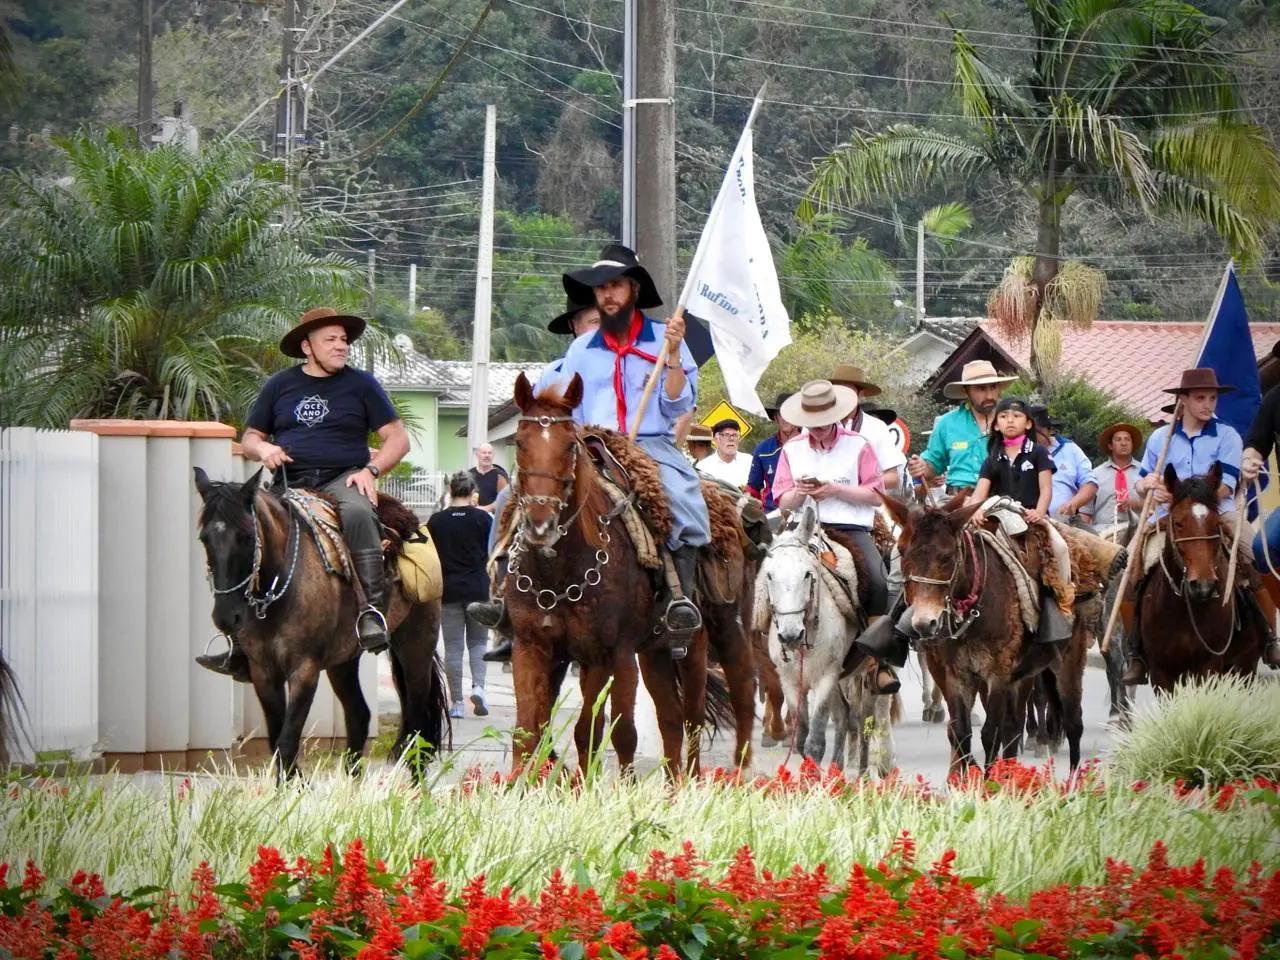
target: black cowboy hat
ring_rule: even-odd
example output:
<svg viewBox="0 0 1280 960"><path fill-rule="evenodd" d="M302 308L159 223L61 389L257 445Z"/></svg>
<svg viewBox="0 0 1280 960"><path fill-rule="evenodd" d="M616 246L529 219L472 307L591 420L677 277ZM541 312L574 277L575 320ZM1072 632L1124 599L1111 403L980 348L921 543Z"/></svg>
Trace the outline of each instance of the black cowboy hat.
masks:
<svg viewBox="0 0 1280 960"><path fill-rule="evenodd" d="M593 299L585 303L577 302L571 296L567 297L565 312L557 316L548 323L547 330L551 333L574 336L573 322L578 313L596 306Z"/></svg>
<svg viewBox="0 0 1280 960"><path fill-rule="evenodd" d="M340 314L332 307L318 307L304 313L300 321L281 338L279 350L286 356L299 359L307 359L300 344L314 330L329 326L340 325L346 330L348 343L352 343L359 339L366 327L366 320L357 316Z"/></svg>
<svg viewBox="0 0 1280 960"><path fill-rule="evenodd" d="M786 399L790 396L790 392L779 392L772 405L766 405L765 408L766 415L771 419L780 412L782 406Z"/></svg>
<svg viewBox="0 0 1280 960"><path fill-rule="evenodd" d="M1065 425L1065 421L1050 414L1047 406L1040 404L1030 406L1028 410L1026 411L1038 428L1048 428L1059 429Z"/></svg>
<svg viewBox="0 0 1280 960"><path fill-rule="evenodd" d="M630 276L640 284L635 306L640 310L662 306L662 300L652 279L646 269L640 264L634 251L621 244L614 243L605 246L596 262L588 267L563 274L562 279L564 288L570 300L582 303L595 303L593 289L621 276Z"/></svg>
<svg viewBox="0 0 1280 960"><path fill-rule="evenodd" d="M887 426L893 424L898 418L898 414L892 409L881 407L873 402L868 401L860 403L860 409L866 414L884 422Z"/></svg>

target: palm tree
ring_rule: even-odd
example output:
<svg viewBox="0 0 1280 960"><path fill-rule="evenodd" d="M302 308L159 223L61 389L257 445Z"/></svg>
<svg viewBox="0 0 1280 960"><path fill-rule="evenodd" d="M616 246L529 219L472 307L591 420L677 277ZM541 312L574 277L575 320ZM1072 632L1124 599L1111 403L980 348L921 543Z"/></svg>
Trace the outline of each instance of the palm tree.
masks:
<svg viewBox="0 0 1280 960"><path fill-rule="evenodd" d="M819 214L802 221L800 233L781 251L778 260L781 292L788 313L803 331L804 324L820 323L823 317L837 317L856 326L891 315L896 285L892 268L885 258L860 237L846 244L840 235L847 232L847 223L833 214Z"/></svg>
<svg viewBox="0 0 1280 960"><path fill-rule="evenodd" d="M1263 235L1280 213L1280 161L1266 133L1251 123L1234 72L1236 57L1215 45L1221 22L1187 4L1170 0L1025 0L1032 26L1029 70L1013 79L984 59L964 31L954 32L955 88L972 133L968 138L899 123L877 133L859 134L818 163L803 209L864 202L874 197L901 196L988 173L998 173L1022 185L1037 205L1037 238L1033 257L1015 263L990 304L995 318L1032 335L1032 365L1043 380L1054 333L1062 322L1088 324L1097 310L1100 275L1085 268L1061 271L1061 221L1064 204L1076 190L1111 205L1135 201L1149 215L1167 214L1210 225L1238 258L1248 263L1263 251Z"/></svg>
<svg viewBox="0 0 1280 960"><path fill-rule="evenodd" d="M58 142L68 173L62 179L42 179L19 173L7 175L4 191L10 205L0 247L0 422L60 427L76 417L240 420L265 377L285 360L274 349L281 333L312 305L357 303L362 283L354 263L309 253L326 235L331 223L297 210L279 165L258 162L242 143L223 142L196 158L173 146L143 151L123 130L100 136L81 136Z"/></svg>

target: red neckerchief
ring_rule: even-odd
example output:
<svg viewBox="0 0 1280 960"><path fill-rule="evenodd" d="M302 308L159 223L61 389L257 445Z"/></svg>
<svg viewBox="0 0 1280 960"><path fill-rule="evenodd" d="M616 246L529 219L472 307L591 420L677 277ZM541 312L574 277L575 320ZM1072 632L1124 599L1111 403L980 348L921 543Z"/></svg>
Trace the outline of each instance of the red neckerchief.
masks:
<svg viewBox="0 0 1280 960"><path fill-rule="evenodd" d="M1126 510L1129 497L1129 487L1126 472L1126 468L1121 468L1112 461L1116 469L1115 491L1116 499L1116 506L1117 516L1123 504Z"/></svg>
<svg viewBox="0 0 1280 960"><path fill-rule="evenodd" d="M604 345L615 353L615 359L613 383L617 408L618 428L619 432L626 433L628 429L626 398L623 377L623 361L627 355L634 354L649 362L657 364L657 356L640 350L633 345L643 325L643 317L637 309L634 313L624 342L620 342L610 332L602 331Z"/></svg>

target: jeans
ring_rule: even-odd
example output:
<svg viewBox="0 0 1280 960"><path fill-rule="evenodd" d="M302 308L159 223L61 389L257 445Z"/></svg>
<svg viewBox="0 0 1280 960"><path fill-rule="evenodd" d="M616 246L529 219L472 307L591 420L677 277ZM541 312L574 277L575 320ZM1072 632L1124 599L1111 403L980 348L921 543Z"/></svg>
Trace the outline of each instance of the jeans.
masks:
<svg viewBox="0 0 1280 960"><path fill-rule="evenodd" d="M846 547L850 542L857 547L862 554L867 571L869 590L867 616L882 616L889 612L889 599L888 580L883 558L875 543L873 535L869 530L855 526L839 524L822 524L823 529L830 534L836 534L834 539L846 541Z"/></svg>
<svg viewBox="0 0 1280 960"><path fill-rule="evenodd" d="M482 658L487 646L487 630L465 617L465 603L445 603L442 607L442 632L444 637L446 669L451 702L461 702L463 698L463 661L464 645L469 656L472 681L474 686L483 688L485 684L486 664Z"/></svg>
<svg viewBox="0 0 1280 960"><path fill-rule="evenodd" d="M382 527L374 505L354 485L346 486L346 479L361 468L345 472L319 489L333 497L337 502L343 535L351 551L381 551Z"/></svg>
<svg viewBox="0 0 1280 960"><path fill-rule="evenodd" d="M639 446L657 462L662 482L668 496L673 521L671 533L665 546L672 551L684 546L700 547L710 543L710 528L707 507L702 495L699 476L694 467L677 449L669 436L640 436L637 441Z"/></svg>

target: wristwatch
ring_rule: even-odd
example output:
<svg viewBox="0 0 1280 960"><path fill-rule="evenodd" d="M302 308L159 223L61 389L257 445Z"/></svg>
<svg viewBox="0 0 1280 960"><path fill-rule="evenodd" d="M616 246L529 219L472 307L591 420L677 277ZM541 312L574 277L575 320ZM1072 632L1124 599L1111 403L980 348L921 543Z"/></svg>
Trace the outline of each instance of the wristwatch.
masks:
<svg viewBox="0 0 1280 960"><path fill-rule="evenodd" d="M375 479L378 479L380 475L380 469L373 463L371 462L366 465L364 469L368 470Z"/></svg>

